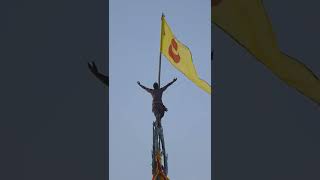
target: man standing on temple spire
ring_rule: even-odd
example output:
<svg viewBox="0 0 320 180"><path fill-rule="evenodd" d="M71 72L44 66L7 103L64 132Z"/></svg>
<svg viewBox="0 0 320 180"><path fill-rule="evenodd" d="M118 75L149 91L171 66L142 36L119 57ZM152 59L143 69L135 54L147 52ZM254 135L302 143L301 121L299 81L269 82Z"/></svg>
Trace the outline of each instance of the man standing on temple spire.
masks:
<svg viewBox="0 0 320 180"><path fill-rule="evenodd" d="M164 105L162 101L162 95L165 90L177 80L177 78L174 78L173 81L172 81L166 85L164 87L160 88L158 83L155 82L153 85L153 89L148 88L142 85L141 84L139 81L137 82L140 87L141 87L151 94L153 99L152 104L152 111L154 114L158 123L159 123L161 119L164 115L164 113L168 110Z"/></svg>

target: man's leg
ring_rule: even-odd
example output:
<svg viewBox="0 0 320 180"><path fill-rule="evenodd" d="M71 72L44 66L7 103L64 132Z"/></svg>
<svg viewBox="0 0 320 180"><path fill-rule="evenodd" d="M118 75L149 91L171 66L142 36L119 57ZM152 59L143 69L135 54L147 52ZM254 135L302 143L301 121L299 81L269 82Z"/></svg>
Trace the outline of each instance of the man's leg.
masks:
<svg viewBox="0 0 320 180"><path fill-rule="evenodd" d="M161 112L160 115L160 119L162 119L164 115L164 112Z"/></svg>
<svg viewBox="0 0 320 180"><path fill-rule="evenodd" d="M161 127L161 115L162 114L158 113L156 115L156 123L158 127Z"/></svg>

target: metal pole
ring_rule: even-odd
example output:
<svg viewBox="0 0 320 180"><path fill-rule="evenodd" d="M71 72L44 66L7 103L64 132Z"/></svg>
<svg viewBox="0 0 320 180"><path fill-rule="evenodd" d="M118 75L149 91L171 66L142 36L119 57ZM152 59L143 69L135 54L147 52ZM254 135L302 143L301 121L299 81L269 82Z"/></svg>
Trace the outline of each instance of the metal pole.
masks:
<svg viewBox="0 0 320 180"><path fill-rule="evenodd" d="M161 68L161 52L160 50L159 61L159 68L158 79L159 89L161 87L160 84Z"/></svg>
<svg viewBox="0 0 320 180"><path fill-rule="evenodd" d="M161 87L160 83L161 69L161 59L162 55L161 57L162 46L162 42L163 28L163 21L164 15L162 12L161 21L161 27L160 42L160 47L159 62L159 67L158 80L159 88Z"/></svg>

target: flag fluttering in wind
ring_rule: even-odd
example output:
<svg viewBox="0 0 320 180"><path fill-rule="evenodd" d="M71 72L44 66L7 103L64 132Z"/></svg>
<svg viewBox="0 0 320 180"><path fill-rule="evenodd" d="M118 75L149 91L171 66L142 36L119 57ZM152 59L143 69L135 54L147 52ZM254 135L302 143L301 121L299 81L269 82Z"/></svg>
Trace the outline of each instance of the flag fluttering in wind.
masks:
<svg viewBox="0 0 320 180"><path fill-rule="evenodd" d="M212 8L211 11L212 21L220 28L235 40L239 44L249 51L254 57L262 63L278 77L288 85L298 90L298 91L318 104L320 104L320 81L314 73L303 64L297 60L287 55L280 50L277 44L275 34L273 33L271 24L268 18L263 5L262 0L212 0L211 3Z"/></svg>
<svg viewBox="0 0 320 180"><path fill-rule="evenodd" d="M192 56L190 51L188 47L187 47L179 41L177 40L166 21L164 15L162 15L161 32L161 40L160 49L161 53L165 56L174 67L180 71L189 79L199 87L208 93L211 94L211 86L205 81L199 78L198 74L192 61Z"/></svg>

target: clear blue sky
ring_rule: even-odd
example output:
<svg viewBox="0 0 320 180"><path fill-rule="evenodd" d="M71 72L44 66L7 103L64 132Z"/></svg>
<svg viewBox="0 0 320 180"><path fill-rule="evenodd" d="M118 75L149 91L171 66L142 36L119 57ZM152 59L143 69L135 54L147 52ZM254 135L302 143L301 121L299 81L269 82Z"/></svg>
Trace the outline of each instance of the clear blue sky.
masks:
<svg viewBox="0 0 320 180"><path fill-rule="evenodd" d="M152 122L155 118L151 110L151 96L137 85L137 81L148 87L152 87L153 82L157 81L159 56L161 12L165 13L166 19L178 39L190 48L193 55L193 61L201 78L210 83L211 79L210 53L211 49L211 34L210 1L172 0L153 1L147 0L111 0L109 14L109 47L110 51L109 60L110 88L109 113L109 179L114 180L143 179L151 179ZM166 90L162 100L169 110L164 116L163 125L169 164L169 177L173 180L183 179L188 180L211 180L211 97L196 86L172 66L163 56L162 59L161 86L177 77L178 81Z"/></svg>

